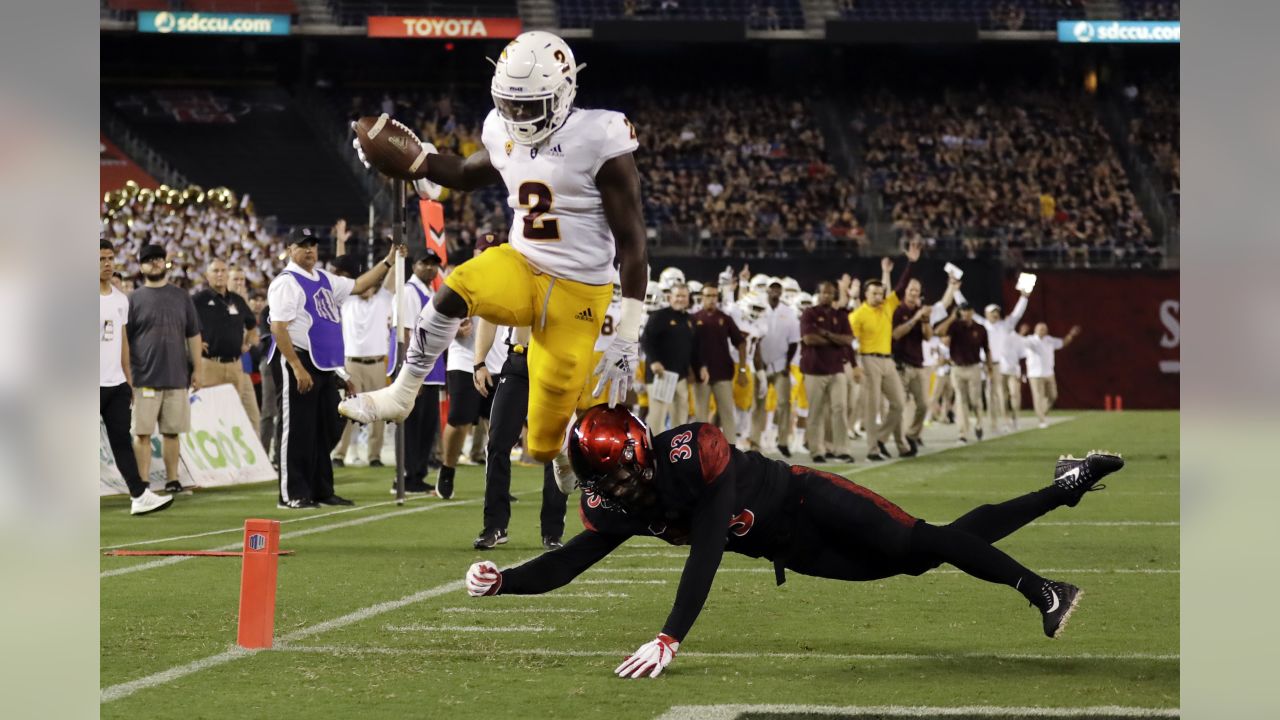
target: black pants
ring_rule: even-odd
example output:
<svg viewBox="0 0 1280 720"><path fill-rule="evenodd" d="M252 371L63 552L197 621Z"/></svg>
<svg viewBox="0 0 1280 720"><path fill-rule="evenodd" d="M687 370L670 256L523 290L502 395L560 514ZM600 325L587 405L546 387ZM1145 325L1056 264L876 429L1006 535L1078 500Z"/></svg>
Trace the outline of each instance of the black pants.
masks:
<svg viewBox="0 0 1280 720"><path fill-rule="evenodd" d="M131 497L138 497L147 489L148 483L143 481L140 476L133 447L133 437L130 431L132 390L128 382L112 387L100 387L100 415L105 426L109 442L116 464L128 487Z"/></svg>
<svg viewBox="0 0 1280 720"><path fill-rule="evenodd" d="M526 355L512 353L505 363L497 384L491 393L492 403L487 451L484 528L508 528L511 514L509 497L511 476L510 454L519 438L527 414L529 386ZM562 537L564 530L567 497L558 490L551 464L546 464L544 470L541 515L541 534L545 537Z"/></svg>
<svg viewBox="0 0 1280 720"><path fill-rule="evenodd" d="M407 489L421 489L428 472L428 463L431 457L438 433L440 418L439 403L440 385L423 384L415 401L413 409L404 422L404 442L405 483Z"/></svg>
<svg viewBox="0 0 1280 720"><path fill-rule="evenodd" d="M1052 486L999 504L979 506L948 525L936 526L917 519L879 495L842 477L795 465L793 482L802 483L804 499L796 521L795 533L786 567L804 574L843 580L870 580L904 574L919 575L947 562L978 578L1017 587L1019 578L1038 581L1039 577L991 545L1065 502L1066 494Z"/></svg>
<svg viewBox="0 0 1280 720"><path fill-rule="evenodd" d="M299 393L294 370L282 358L279 363L283 376L279 427L281 464L280 479L280 492L282 500L305 499L319 500L334 496L334 481L330 456L340 439L344 421L336 410L340 399L339 380L335 372L316 369L307 350L297 349L297 355L314 382L307 393Z"/></svg>

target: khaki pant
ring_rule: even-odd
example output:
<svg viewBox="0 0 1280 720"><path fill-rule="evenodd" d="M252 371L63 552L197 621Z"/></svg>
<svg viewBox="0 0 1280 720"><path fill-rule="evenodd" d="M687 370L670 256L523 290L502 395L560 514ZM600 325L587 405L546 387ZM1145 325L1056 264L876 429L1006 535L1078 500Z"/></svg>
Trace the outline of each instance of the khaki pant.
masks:
<svg viewBox="0 0 1280 720"><path fill-rule="evenodd" d="M904 415L903 421L905 426L904 431L905 436L918 440L922 432L930 401L928 393L930 369L923 367L919 368L904 364L900 372L900 377L906 397L911 399L914 405L913 413L909 418Z"/></svg>
<svg viewBox="0 0 1280 720"><path fill-rule="evenodd" d="M1007 423L1016 425L1017 411L1021 398L1018 375L1001 373L997 371L995 375L989 379L989 403L990 421L993 431L999 426Z"/></svg>
<svg viewBox="0 0 1280 720"><path fill-rule="evenodd" d="M930 401L931 406L939 412L935 420L946 420L946 405L953 400L954 388L951 378L950 367L945 375L938 373L938 368L935 368L933 392Z"/></svg>
<svg viewBox="0 0 1280 720"><path fill-rule="evenodd" d="M878 445L893 437L899 449L906 449L906 444L902 438L901 422L905 403L903 386L892 358L864 356L860 358L864 372L863 405L863 423L869 453L879 453ZM887 408L883 415L879 412L885 404L887 400ZM883 418L877 424L877 416Z"/></svg>
<svg viewBox="0 0 1280 720"><path fill-rule="evenodd" d="M956 396L955 401L960 438L968 438L971 418L977 428L981 427L983 411L982 407L981 368L980 364L965 366L953 365L951 373Z"/></svg>
<svg viewBox="0 0 1280 720"><path fill-rule="evenodd" d="M694 388L695 411L694 416L697 422L710 422L711 413L710 408L710 398L714 395L719 420L718 424L731 446L736 442L736 407L733 396L733 381L727 380L710 383L695 383Z"/></svg>
<svg viewBox="0 0 1280 720"><path fill-rule="evenodd" d="M655 399L653 383L649 385L648 390L650 402L650 409L647 418L647 423L655 435L668 429L666 422L670 418L670 428L684 424L688 421L689 400L687 380L682 378L678 381L671 402L663 402Z"/></svg>
<svg viewBox="0 0 1280 720"><path fill-rule="evenodd" d="M1034 410L1041 424L1046 421L1047 414L1056 401L1058 394L1056 384L1056 380L1054 376L1034 377L1029 380Z"/></svg>
<svg viewBox="0 0 1280 720"><path fill-rule="evenodd" d="M807 438L811 455L849 455L849 442L847 414L848 378L844 372L829 375L805 375L804 379L809 409ZM830 423L832 446L828 448L825 429Z"/></svg>
<svg viewBox="0 0 1280 720"><path fill-rule="evenodd" d="M853 365L845 365L845 372L847 389L846 416L846 423L851 432L855 428L857 423L862 417L863 411L859 401L866 386L865 378L860 382L855 378Z"/></svg>
<svg viewBox="0 0 1280 720"><path fill-rule="evenodd" d="M244 371L239 359L231 362L221 362L207 358L201 358L202 383L206 388L222 384L231 384L236 390L246 414L255 433L259 432L260 415L258 403L250 378Z"/></svg>
<svg viewBox="0 0 1280 720"><path fill-rule="evenodd" d="M791 377L789 371L785 369L767 376L767 382L775 387L776 407L774 419L777 430L778 446L789 446L791 434ZM758 447L767 422L768 412L765 408L765 400L758 398L753 408L750 440L752 447Z"/></svg>
<svg viewBox="0 0 1280 720"><path fill-rule="evenodd" d="M384 388L387 384L385 358L380 363L360 363L348 358L344 365L358 394ZM380 458L383 446L385 426L385 422L376 422L371 425L368 446L368 457L370 461ZM334 457L342 459L346 457L356 422L347 422L336 450Z"/></svg>

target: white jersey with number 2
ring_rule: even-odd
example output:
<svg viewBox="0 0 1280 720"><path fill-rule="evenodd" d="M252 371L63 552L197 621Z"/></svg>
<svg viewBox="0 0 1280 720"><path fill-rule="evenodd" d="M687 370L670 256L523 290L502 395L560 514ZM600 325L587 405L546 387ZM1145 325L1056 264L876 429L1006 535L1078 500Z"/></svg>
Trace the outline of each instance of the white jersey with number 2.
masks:
<svg viewBox="0 0 1280 720"><path fill-rule="evenodd" d="M499 171L508 190L508 204L515 214L509 242L536 268L548 274L593 285L609 284L613 279L614 238L606 220L600 194L594 178L605 161L638 149L635 129L622 113L606 110L574 109L559 129L537 146L520 145L511 140L496 110L490 112L483 125L482 140L494 168Z"/></svg>

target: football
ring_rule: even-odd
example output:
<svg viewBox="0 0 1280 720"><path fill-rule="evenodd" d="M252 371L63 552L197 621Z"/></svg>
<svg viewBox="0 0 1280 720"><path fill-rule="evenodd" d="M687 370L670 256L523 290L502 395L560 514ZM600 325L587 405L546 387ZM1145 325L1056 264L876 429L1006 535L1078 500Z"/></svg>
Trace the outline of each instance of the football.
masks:
<svg viewBox="0 0 1280 720"><path fill-rule="evenodd" d="M360 145L368 162L380 172L390 177L410 181L420 177L428 154L425 148L411 130L385 113L378 117L368 116L360 118L354 125Z"/></svg>

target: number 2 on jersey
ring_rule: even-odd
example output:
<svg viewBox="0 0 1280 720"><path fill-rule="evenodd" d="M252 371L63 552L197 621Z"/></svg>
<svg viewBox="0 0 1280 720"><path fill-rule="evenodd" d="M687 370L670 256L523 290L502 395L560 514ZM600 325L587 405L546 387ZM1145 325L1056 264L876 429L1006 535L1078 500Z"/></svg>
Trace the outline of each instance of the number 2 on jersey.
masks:
<svg viewBox="0 0 1280 720"><path fill-rule="evenodd" d="M672 449L670 453L670 462L674 463L680 460L689 459L692 455L692 450L688 444L692 440L692 435L691 431L685 431L672 438Z"/></svg>
<svg viewBox="0 0 1280 720"><path fill-rule="evenodd" d="M557 220L553 218L543 218L543 215L551 211L553 206L553 194L549 186L539 181L525 181L518 187L518 201L521 207L527 210L523 220L523 237L528 240L543 241L557 241L561 239Z"/></svg>

